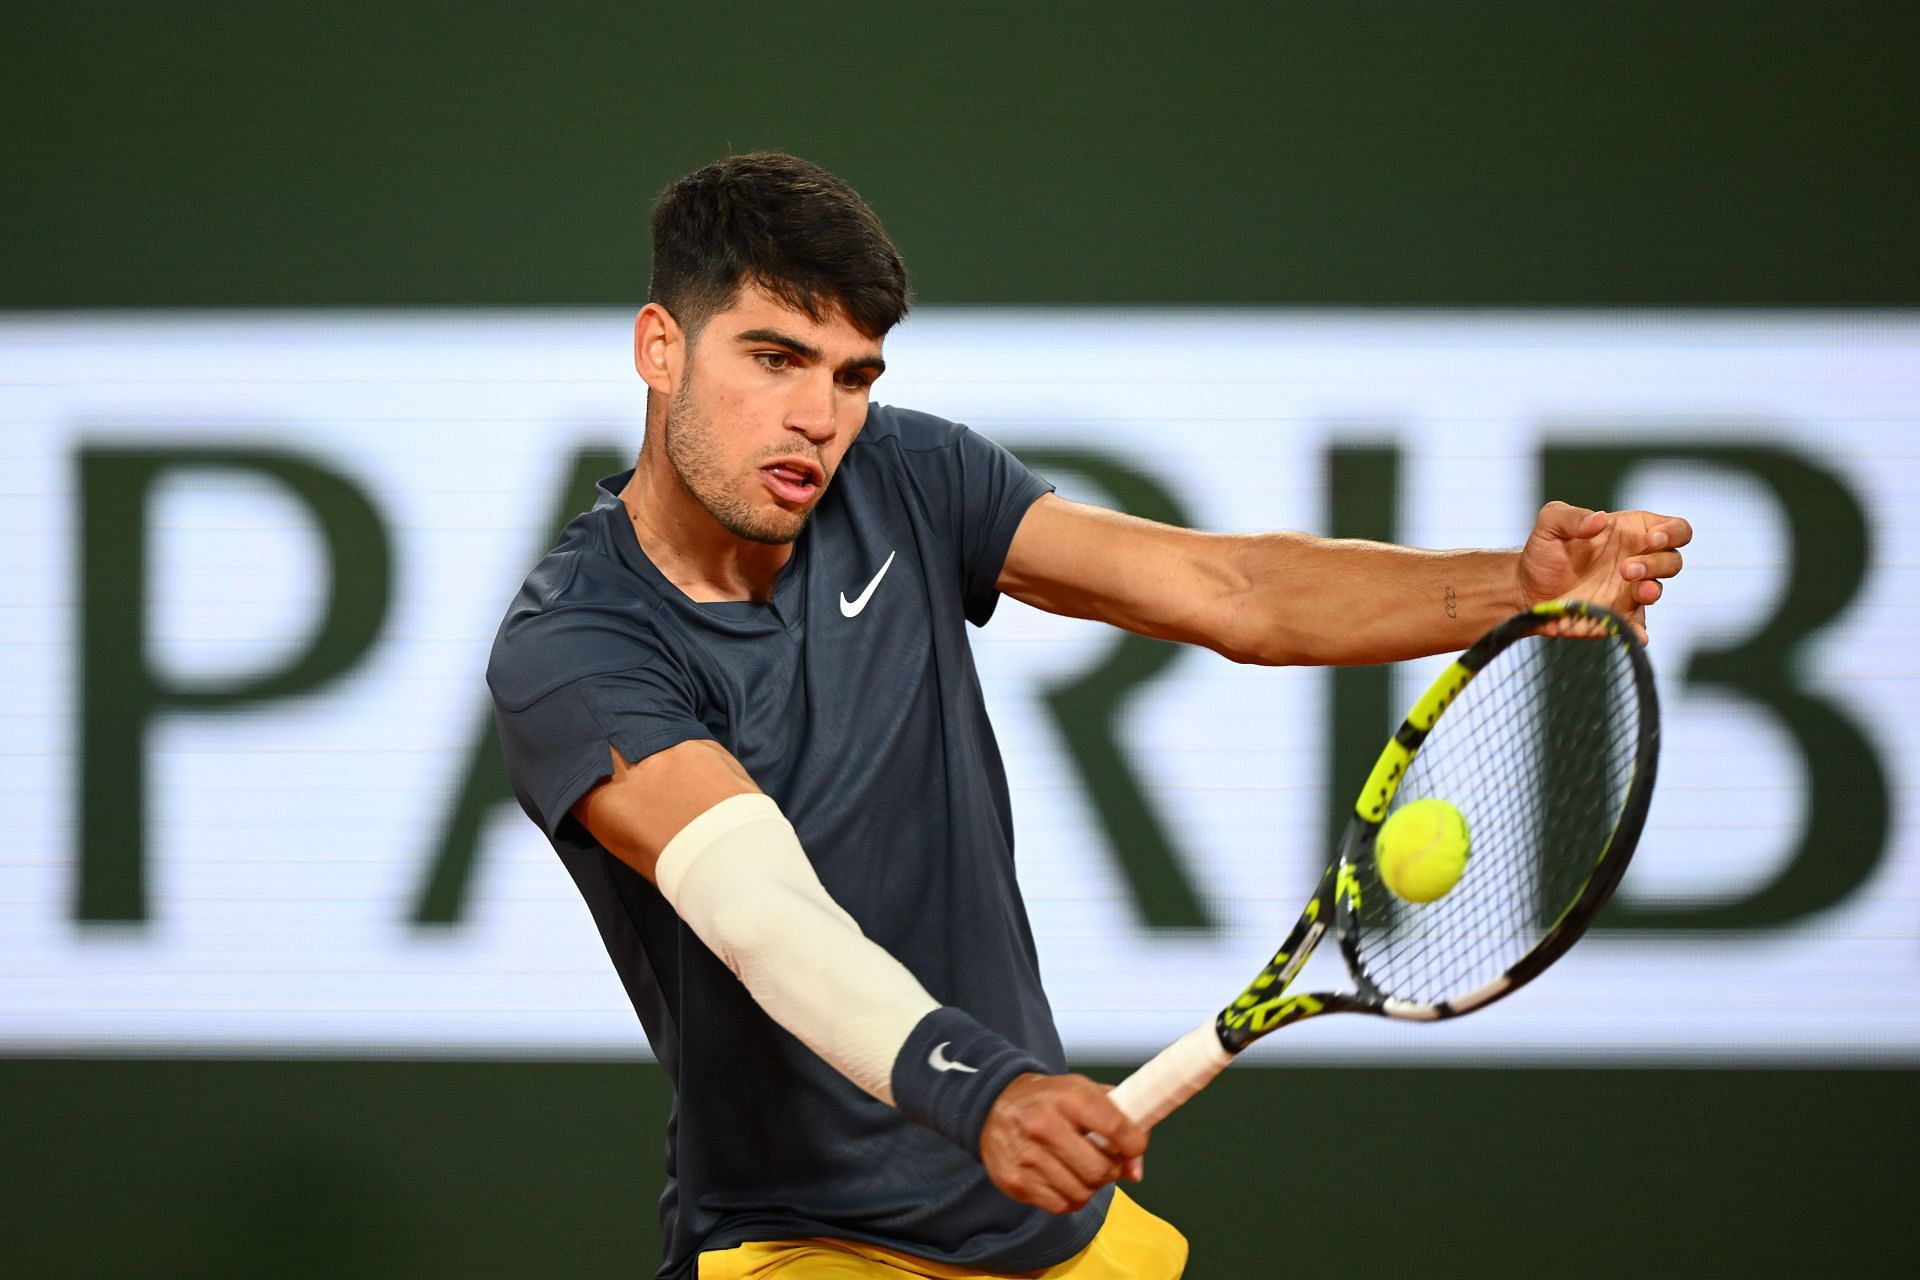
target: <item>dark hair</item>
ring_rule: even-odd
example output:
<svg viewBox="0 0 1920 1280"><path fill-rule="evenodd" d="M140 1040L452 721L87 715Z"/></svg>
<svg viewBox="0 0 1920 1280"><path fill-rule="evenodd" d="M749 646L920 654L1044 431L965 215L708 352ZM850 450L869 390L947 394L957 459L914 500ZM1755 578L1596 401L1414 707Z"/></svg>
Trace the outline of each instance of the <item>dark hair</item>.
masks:
<svg viewBox="0 0 1920 1280"><path fill-rule="evenodd" d="M682 177L664 190L652 213L653 264L649 299L665 308L692 338L714 314L732 304L743 284L753 283L818 322L839 307L866 337L882 337L904 316L910 300L904 263L873 211L847 183L808 161L775 151L727 157Z"/></svg>

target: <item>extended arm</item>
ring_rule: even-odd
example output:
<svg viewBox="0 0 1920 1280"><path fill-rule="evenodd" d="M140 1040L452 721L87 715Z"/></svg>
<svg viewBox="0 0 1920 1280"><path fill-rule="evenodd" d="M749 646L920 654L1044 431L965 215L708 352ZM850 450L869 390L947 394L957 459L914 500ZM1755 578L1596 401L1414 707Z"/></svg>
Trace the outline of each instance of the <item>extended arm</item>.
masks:
<svg viewBox="0 0 1920 1280"><path fill-rule="evenodd" d="M1395 661L1464 648L1502 618L1540 600L1571 595L1611 606L1640 628L1644 607L1660 597L1660 581L1681 569L1679 549L1692 534L1685 521L1643 512L1600 514L1556 502L1544 507L1525 548L1519 551L1433 551L1284 532L1252 535L1209 534L1168 526L1050 496L1037 500L1018 528L997 584L1003 592L1050 612L1105 621L1142 634L1203 645L1237 661L1267 664L1353 664Z"/></svg>
<svg viewBox="0 0 1920 1280"><path fill-rule="evenodd" d="M823 888L789 823L731 755L712 742L692 740L630 765L613 753L614 776L583 797L573 812L604 846L655 883L678 914L739 979L766 1013L862 1089L979 1155L997 1184L1013 1197L1055 1211L1077 1208L1143 1150L1146 1137L1106 1100L1104 1089L1081 1077L1045 1077L1034 1060L958 1009L942 1007L900 962L872 941ZM1101 1133L1110 1150L1099 1150L1085 1137Z"/></svg>

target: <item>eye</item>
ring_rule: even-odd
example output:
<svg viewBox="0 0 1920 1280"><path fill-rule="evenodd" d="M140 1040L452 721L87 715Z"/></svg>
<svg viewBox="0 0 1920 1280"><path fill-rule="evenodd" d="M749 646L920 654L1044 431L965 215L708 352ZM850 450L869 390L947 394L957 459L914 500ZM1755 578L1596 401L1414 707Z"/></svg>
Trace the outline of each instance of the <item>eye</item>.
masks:
<svg viewBox="0 0 1920 1280"><path fill-rule="evenodd" d="M754 357L762 366L770 371L777 372L786 370L791 364L791 356L784 352L754 352Z"/></svg>
<svg viewBox="0 0 1920 1280"><path fill-rule="evenodd" d="M873 378L863 373L856 372L844 375L841 380L841 384L844 389L854 392L863 392L869 390L873 382Z"/></svg>

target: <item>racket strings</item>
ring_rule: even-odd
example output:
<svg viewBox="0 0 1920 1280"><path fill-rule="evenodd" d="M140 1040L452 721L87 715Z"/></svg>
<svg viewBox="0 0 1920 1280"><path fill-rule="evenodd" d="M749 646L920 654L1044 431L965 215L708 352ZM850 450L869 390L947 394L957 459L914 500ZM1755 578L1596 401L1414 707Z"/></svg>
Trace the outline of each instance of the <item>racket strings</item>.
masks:
<svg viewBox="0 0 1920 1280"><path fill-rule="evenodd" d="M1381 884L1370 855L1357 860L1362 906L1355 924L1359 966L1384 996L1431 1005L1466 995L1498 979L1547 938L1590 880L1609 844L1631 784L1638 737L1638 698L1629 657L1614 640L1533 636L1500 651L1440 718L1403 778L1388 814L1417 799L1439 797L1458 808L1469 823L1472 856L1453 891L1429 904L1411 904L1398 899Z"/></svg>

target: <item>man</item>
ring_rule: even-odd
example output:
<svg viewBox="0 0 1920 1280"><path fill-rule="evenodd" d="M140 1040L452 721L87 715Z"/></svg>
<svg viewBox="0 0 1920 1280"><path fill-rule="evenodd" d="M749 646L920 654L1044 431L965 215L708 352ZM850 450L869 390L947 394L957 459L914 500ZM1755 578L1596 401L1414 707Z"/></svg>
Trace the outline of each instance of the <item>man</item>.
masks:
<svg viewBox="0 0 1920 1280"><path fill-rule="evenodd" d="M908 306L905 268L874 214L844 183L802 160L767 154L728 158L673 183L655 208L652 298L636 319L634 364L648 388L646 436L634 471L612 478L531 575L500 628L489 673L514 788L579 885L676 1094L662 1212L665 1277L1042 1275L1068 1280L1179 1276L1186 1242L1112 1185L1139 1176L1147 1138L1086 1078L1066 1074L1014 874L1007 785L969 654L964 623L985 624L1000 595L1259 663L1383 662L1459 648L1524 604L1569 594L1608 602L1636 621L1679 567L1686 522L1639 512L1604 515L1550 503L1521 552L1428 552L1287 534L1232 538L1170 528L1061 500L1007 453L957 424L869 403L886 335Z"/></svg>

